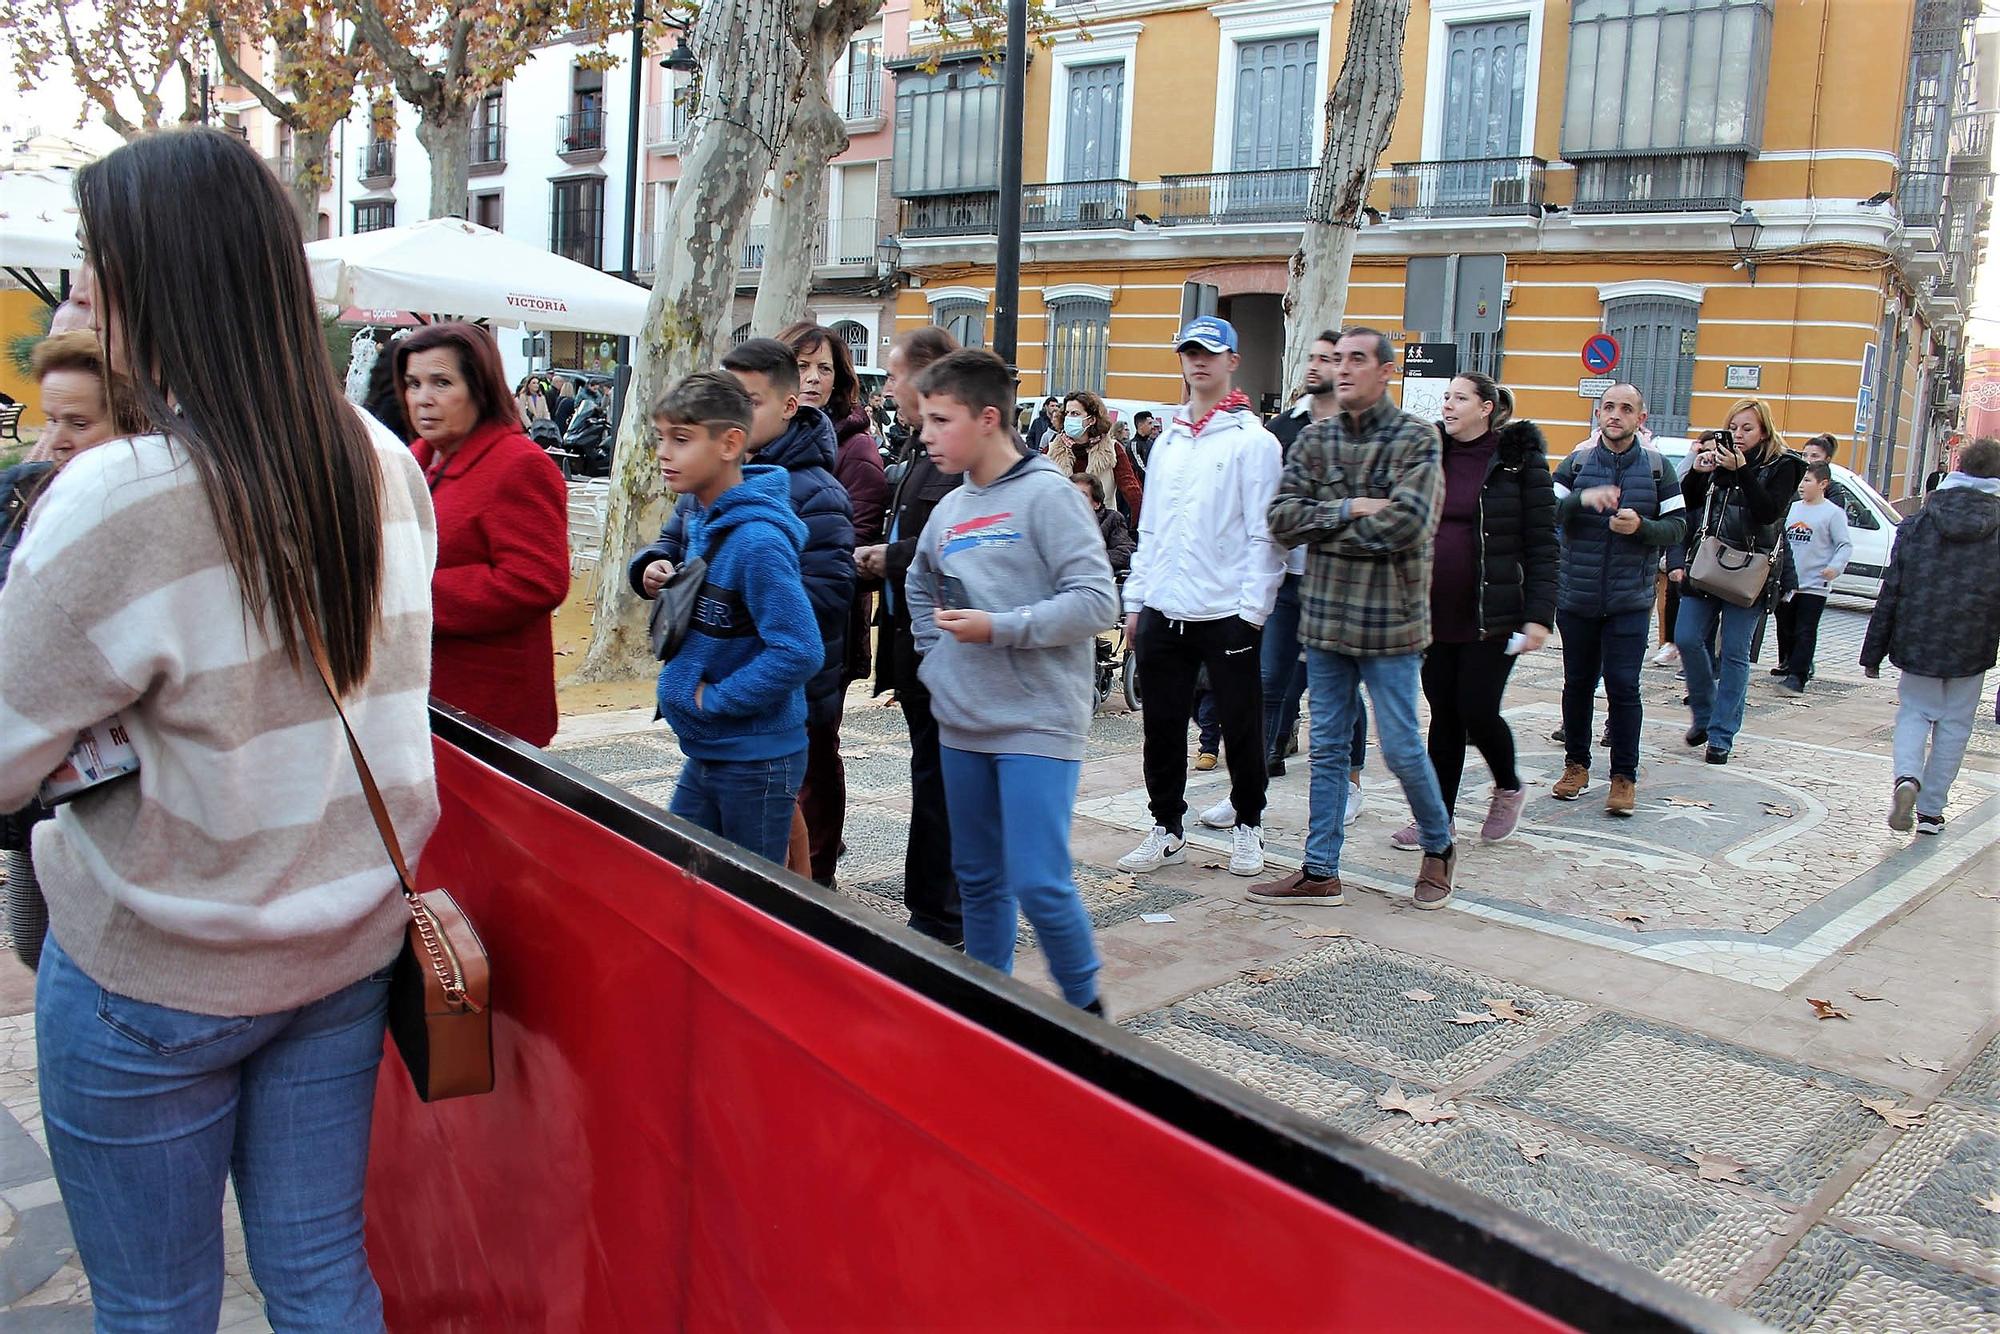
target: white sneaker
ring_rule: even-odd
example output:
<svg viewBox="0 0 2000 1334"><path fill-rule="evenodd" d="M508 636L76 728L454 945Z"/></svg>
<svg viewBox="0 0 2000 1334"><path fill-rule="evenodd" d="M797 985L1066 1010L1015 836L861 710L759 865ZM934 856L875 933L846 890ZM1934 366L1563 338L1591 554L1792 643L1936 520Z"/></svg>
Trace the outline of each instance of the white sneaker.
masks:
<svg viewBox="0 0 2000 1334"><path fill-rule="evenodd" d="M1651 658L1651 664L1655 666L1667 665L1678 660L1680 655L1677 646L1673 643L1668 643L1660 648Z"/></svg>
<svg viewBox="0 0 2000 1334"><path fill-rule="evenodd" d="M1155 870L1166 865L1183 863L1186 859L1185 840L1156 825L1137 848L1119 859L1117 863L1120 869L1132 872L1145 872Z"/></svg>
<svg viewBox="0 0 2000 1334"><path fill-rule="evenodd" d="M1361 814L1365 803L1364 793L1359 784L1350 782L1343 822L1344 825L1352 825Z"/></svg>
<svg viewBox="0 0 2000 1334"><path fill-rule="evenodd" d="M1204 826L1215 829L1227 829L1237 825L1236 814L1231 800L1226 797L1200 814L1198 820Z"/></svg>
<svg viewBox="0 0 2000 1334"><path fill-rule="evenodd" d="M1265 868L1265 857L1262 833L1260 827L1236 824L1232 832L1232 846L1228 869L1231 874L1245 877L1261 874Z"/></svg>

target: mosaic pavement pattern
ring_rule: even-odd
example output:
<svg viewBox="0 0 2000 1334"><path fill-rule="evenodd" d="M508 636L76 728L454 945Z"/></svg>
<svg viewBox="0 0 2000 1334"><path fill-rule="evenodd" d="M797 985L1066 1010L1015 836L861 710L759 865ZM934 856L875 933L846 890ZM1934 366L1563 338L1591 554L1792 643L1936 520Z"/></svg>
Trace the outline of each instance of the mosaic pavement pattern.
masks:
<svg viewBox="0 0 2000 1334"><path fill-rule="evenodd" d="M2000 1115L2000 1036L1988 1043L1946 1090L1943 1096Z"/></svg>
<svg viewBox="0 0 2000 1334"><path fill-rule="evenodd" d="M1813 1230L1785 1256L1772 1275L1744 1303L1745 1310L1779 1328L1809 1334L1987 1334L2000 1327L2000 1290L1966 1276L1928 1265L1917 1257L1822 1226Z"/></svg>

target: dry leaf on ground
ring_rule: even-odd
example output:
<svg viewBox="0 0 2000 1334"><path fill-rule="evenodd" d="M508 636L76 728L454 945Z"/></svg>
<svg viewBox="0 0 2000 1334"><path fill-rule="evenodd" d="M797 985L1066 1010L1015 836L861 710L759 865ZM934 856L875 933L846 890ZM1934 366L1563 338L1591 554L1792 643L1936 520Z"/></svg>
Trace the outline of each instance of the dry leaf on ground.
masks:
<svg viewBox="0 0 2000 1334"><path fill-rule="evenodd" d="M1942 1073L1946 1067L1942 1061L1917 1056L1910 1053L1903 1053L1893 1059L1905 1065L1932 1073Z"/></svg>
<svg viewBox="0 0 2000 1334"><path fill-rule="evenodd" d="M1838 1019L1851 1019L1850 1013L1838 1007L1831 1001L1808 997L1808 1003L1814 1010L1817 1018L1821 1020Z"/></svg>
<svg viewBox="0 0 2000 1334"><path fill-rule="evenodd" d="M1475 1013L1463 1010L1458 1010L1449 1022L1458 1025L1488 1024L1500 1022L1499 1016L1493 1013Z"/></svg>
<svg viewBox="0 0 2000 1334"><path fill-rule="evenodd" d="M1705 809L1713 809L1713 802L1708 800L1683 797L1676 795L1670 795L1662 799L1665 804L1671 806Z"/></svg>
<svg viewBox="0 0 2000 1334"><path fill-rule="evenodd" d="M1277 970L1269 968L1261 968L1252 970L1246 970L1241 974L1245 981L1259 985L1267 984L1277 980L1281 975Z"/></svg>
<svg viewBox="0 0 2000 1334"><path fill-rule="evenodd" d="M1702 1152L1684 1154L1697 1167L1699 1180L1742 1183L1741 1173L1746 1169L1746 1164L1723 1155Z"/></svg>
<svg viewBox="0 0 2000 1334"><path fill-rule="evenodd" d="M1432 993L1419 989L1410 989L1401 993L1403 997L1414 1002L1424 1003L1436 1000L1436 996Z"/></svg>
<svg viewBox="0 0 2000 1334"><path fill-rule="evenodd" d="M1222 869L1227 869L1226 863L1218 861L1201 863L1201 869L1207 869L1211 870Z"/></svg>
<svg viewBox="0 0 2000 1334"><path fill-rule="evenodd" d="M1897 1105L1894 1099L1862 1100L1861 1105L1874 1112L1894 1128L1901 1129L1921 1128L1925 1114L1923 1110L1908 1108Z"/></svg>
<svg viewBox="0 0 2000 1334"><path fill-rule="evenodd" d="M1525 1159L1529 1161L1539 1161L1545 1154L1548 1148L1547 1144L1535 1141L1521 1141L1516 1144Z"/></svg>
<svg viewBox="0 0 2000 1334"><path fill-rule="evenodd" d="M1398 1081L1393 1080L1387 1090L1376 1098L1377 1106L1385 1111L1406 1113L1419 1123L1427 1125L1458 1118L1455 1110L1439 1107L1433 1094L1420 1094L1413 1097L1406 1096Z"/></svg>
<svg viewBox="0 0 2000 1334"><path fill-rule="evenodd" d="M1991 1213L2000 1214L2000 1191L1997 1191L1984 1198L1978 1198L1975 1202L1983 1209Z"/></svg>
<svg viewBox="0 0 2000 1334"><path fill-rule="evenodd" d="M1849 989L1849 994L1858 1000L1869 1002L1887 1001L1885 996L1861 991L1857 989ZM1896 1004L1894 1002L1887 1003Z"/></svg>
<svg viewBox="0 0 2000 1334"><path fill-rule="evenodd" d="M1497 1019L1520 1023L1532 1017L1534 1012L1520 1008L1516 1001L1510 999L1484 998L1482 1002Z"/></svg>
<svg viewBox="0 0 2000 1334"><path fill-rule="evenodd" d="M1351 938L1351 933L1343 929L1324 926L1310 926L1294 929L1293 933L1297 938L1308 939L1320 938L1328 939Z"/></svg>
<svg viewBox="0 0 2000 1334"><path fill-rule="evenodd" d="M1770 815L1787 818L1791 818L1795 813L1790 805L1765 801L1762 805L1764 812Z"/></svg>

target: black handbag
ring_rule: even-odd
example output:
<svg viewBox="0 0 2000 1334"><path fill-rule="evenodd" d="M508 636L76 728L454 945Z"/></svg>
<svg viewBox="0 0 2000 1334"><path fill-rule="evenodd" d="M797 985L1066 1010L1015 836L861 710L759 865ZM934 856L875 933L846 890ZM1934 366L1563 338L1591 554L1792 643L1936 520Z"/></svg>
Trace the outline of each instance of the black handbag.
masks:
<svg viewBox="0 0 2000 1334"><path fill-rule="evenodd" d="M715 534L702 556L689 557L681 564L656 596L649 618L649 639L654 659L664 662L672 658L685 641L697 605L705 587L709 561L719 550L729 531L725 529Z"/></svg>

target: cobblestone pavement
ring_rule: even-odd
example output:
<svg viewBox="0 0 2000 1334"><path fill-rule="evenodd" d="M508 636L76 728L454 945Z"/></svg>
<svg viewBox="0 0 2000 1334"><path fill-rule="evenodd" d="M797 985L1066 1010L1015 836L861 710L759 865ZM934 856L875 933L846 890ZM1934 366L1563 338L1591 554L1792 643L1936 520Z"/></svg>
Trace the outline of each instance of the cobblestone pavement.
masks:
<svg viewBox="0 0 2000 1334"><path fill-rule="evenodd" d="M1942 837L1899 839L1883 827L1894 682L1865 682L1853 666L1864 618L1835 610L1823 627L1819 678L1801 701L1778 692L1759 666L1734 762L1710 768L1679 743L1686 720L1673 668L1648 668L1639 816L1610 821L1594 788L1573 805L1546 796L1562 757L1551 741L1561 663L1553 651L1522 661L1507 698L1532 794L1520 834L1500 846L1476 842L1486 775L1474 756L1461 799L1461 894L1446 912L1416 912L1407 895L1416 865L1387 844L1409 815L1394 782L1370 759L1366 806L1346 846L1349 907L1287 911L1247 903L1244 882L1221 871L1223 840L1196 838L1188 865L1134 878L1113 865L1150 821L1139 785L1139 719L1108 711L1097 718L1073 835L1080 887L1097 929L1107 1001L1127 1028L1184 1057L1780 1328L1824 1334L2000 1332L2000 756L2000 728L1984 713ZM0 1020L0 1301L4 1330L88 1329L89 1305L42 1149L30 1015ZM897 919L909 776L900 715L855 691L842 734L851 802L839 892ZM664 807L680 763L671 739L645 712L571 719L553 749L564 758ZM1305 837L1305 763L1272 784L1267 830L1273 867L1295 866ZM232 1206L224 1330L264 1330ZM1457 1112L1430 1126L1377 1105L1392 1080ZM0 1013L29 1009L32 978L0 964ZM1227 791L1222 773L1191 775L1189 805L1197 811ZM1051 987L1025 925L1018 956L1024 981ZM1850 1017L1818 1020L1808 999L1828 1000ZM1881 1111L1920 1113L1899 1130Z"/></svg>

